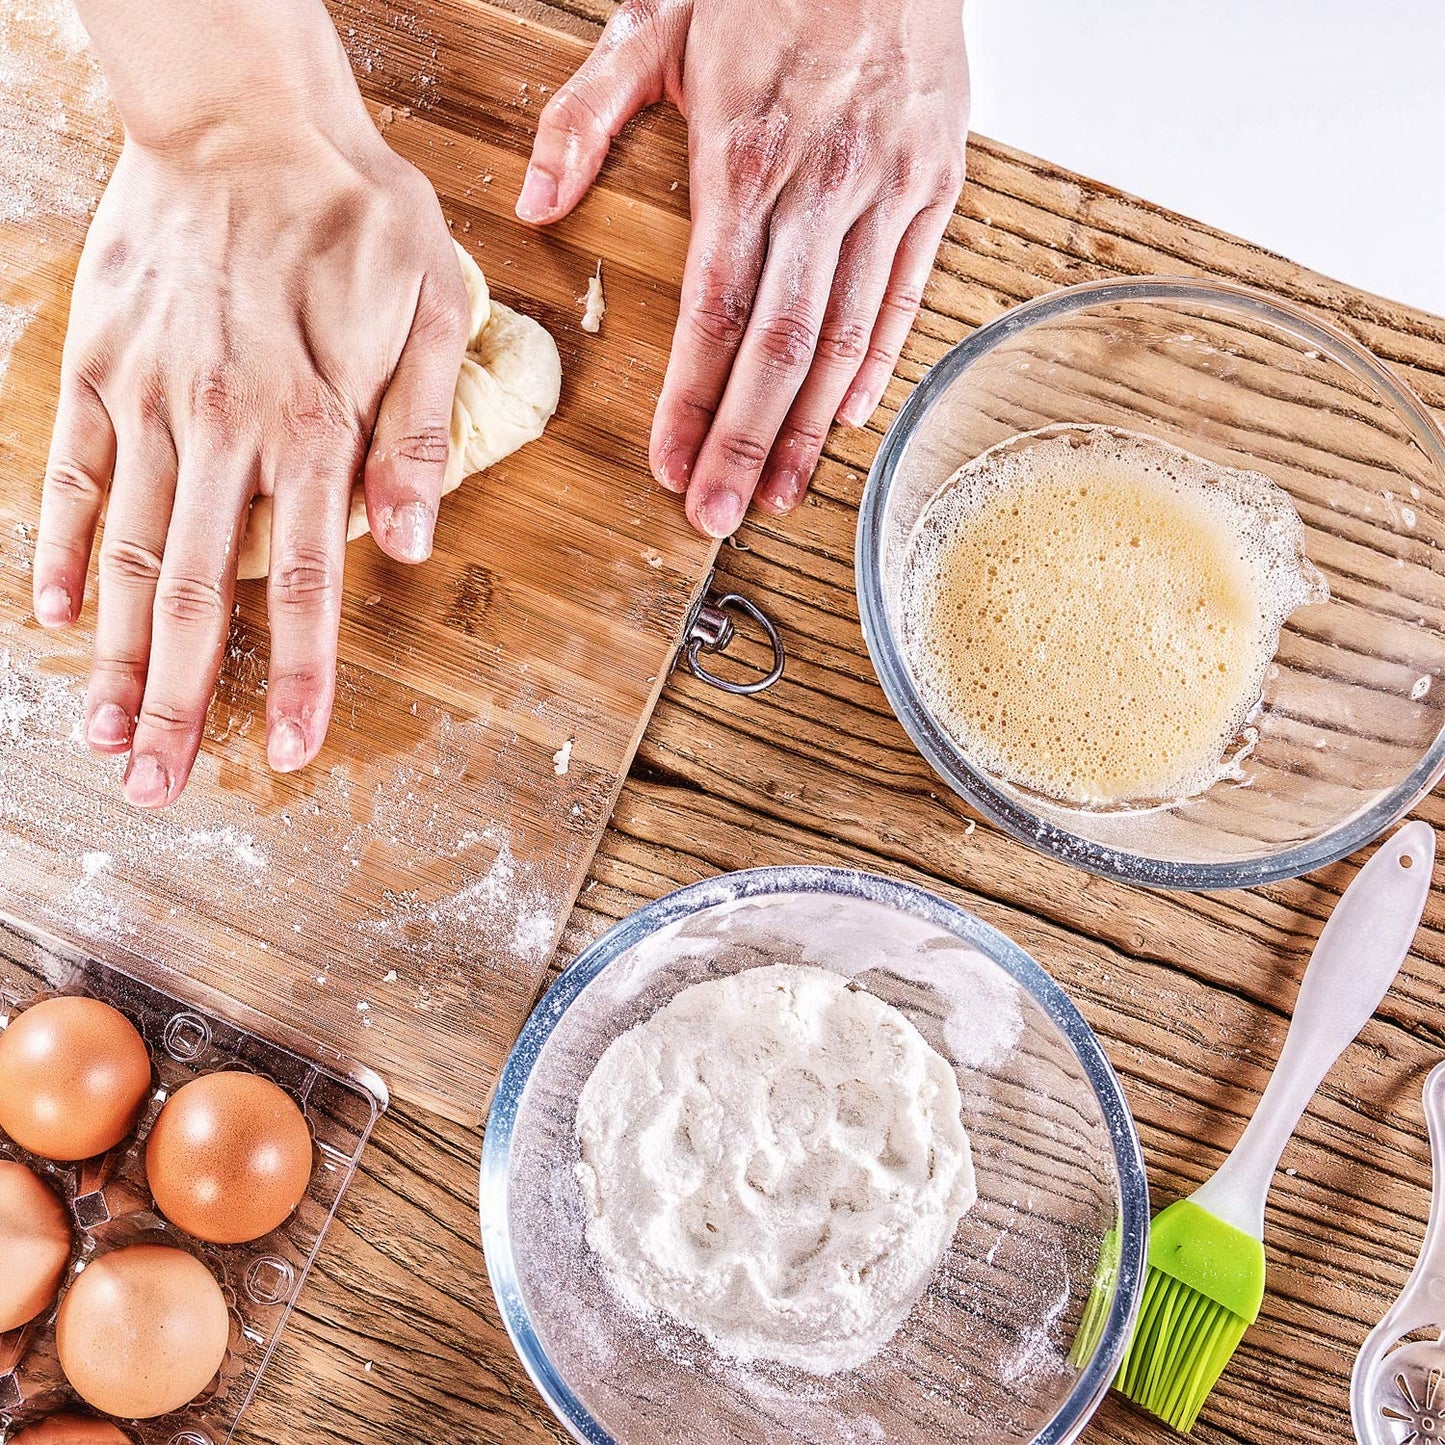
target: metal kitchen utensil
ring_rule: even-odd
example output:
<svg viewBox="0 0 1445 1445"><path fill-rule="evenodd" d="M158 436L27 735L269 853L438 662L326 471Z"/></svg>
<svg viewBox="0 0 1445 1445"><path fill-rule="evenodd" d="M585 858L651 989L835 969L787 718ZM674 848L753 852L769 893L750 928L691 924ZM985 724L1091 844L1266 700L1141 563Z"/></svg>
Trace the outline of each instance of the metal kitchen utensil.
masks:
<svg viewBox="0 0 1445 1445"><path fill-rule="evenodd" d="M766 613L747 597L737 593L716 594L710 589L713 578L709 577L688 620L679 657L699 680L733 695L752 695L766 690L782 677L786 660L783 644L776 626ZM766 674L743 681L727 679L712 672L701 660L702 653L721 654L726 652L736 635L736 626L730 613L738 612L752 619L764 631L772 650L772 665Z"/></svg>
<svg viewBox="0 0 1445 1445"><path fill-rule="evenodd" d="M1351 1385L1351 1411L1356 1438L1360 1445L1424 1445L1445 1438L1445 1066L1443 1062L1430 1073L1424 1085L1424 1107L1432 1153L1433 1187L1431 1210L1419 1259L1399 1298L1363 1343L1354 1368Z"/></svg>

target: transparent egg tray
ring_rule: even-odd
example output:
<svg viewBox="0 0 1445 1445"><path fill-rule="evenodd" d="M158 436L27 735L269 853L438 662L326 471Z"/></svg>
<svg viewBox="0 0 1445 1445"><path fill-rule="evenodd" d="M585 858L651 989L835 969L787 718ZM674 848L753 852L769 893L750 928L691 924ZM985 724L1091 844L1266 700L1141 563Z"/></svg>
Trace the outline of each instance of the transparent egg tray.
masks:
<svg viewBox="0 0 1445 1445"><path fill-rule="evenodd" d="M113 1420L138 1445L226 1445L253 1396L376 1120L388 1105L387 1090L379 1077L185 979L173 979L186 997L141 978L171 980L164 970L113 952L104 961L0 914L0 1029L37 1001L57 995L83 994L111 1003L134 1024L149 1047L153 1086L131 1134L105 1156L75 1164L56 1163L29 1154L0 1131L0 1157L25 1163L61 1195L68 1207L74 1231L73 1257L59 1297L87 1262L115 1248L143 1242L181 1247L205 1263L222 1287L231 1317L230 1341L222 1367L210 1386L186 1408L144 1421ZM313 1169L307 1194L293 1214L274 1232L245 1245L217 1246L196 1240L167 1222L154 1207L143 1161L147 1137L166 1098L194 1078L224 1070L244 1070L265 1076L285 1090L301 1108L314 1138ZM0 1442L56 1413L97 1414L78 1399L62 1372L55 1343L56 1303L28 1325L0 1336Z"/></svg>

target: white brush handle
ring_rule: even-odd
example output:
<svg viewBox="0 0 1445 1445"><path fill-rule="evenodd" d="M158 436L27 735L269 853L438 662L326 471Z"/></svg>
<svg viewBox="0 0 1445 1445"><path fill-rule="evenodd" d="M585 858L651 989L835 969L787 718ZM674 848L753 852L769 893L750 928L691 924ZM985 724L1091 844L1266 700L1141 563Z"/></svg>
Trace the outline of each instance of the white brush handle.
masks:
<svg viewBox="0 0 1445 1445"><path fill-rule="evenodd" d="M1324 927L1305 974L1280 1059L1250 1123L1219 1171L1191 1196L1196 1204L1256 1239L1262 1239L1266 1199L1279 1159L1301 1116L1329 1069L1374 1013L1408 953L1430 891L1435 838L1429 825L1419 820L1400 829L1380 847L1348 887Z"/></svg>

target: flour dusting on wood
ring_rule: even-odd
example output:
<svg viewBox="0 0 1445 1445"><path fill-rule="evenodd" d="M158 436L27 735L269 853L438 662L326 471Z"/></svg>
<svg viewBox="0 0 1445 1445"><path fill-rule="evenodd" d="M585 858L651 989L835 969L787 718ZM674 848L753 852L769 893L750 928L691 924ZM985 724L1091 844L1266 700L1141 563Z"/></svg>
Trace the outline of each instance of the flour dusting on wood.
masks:
<svg viewBox="0 0 1445 1445"><path fill-rule="evenodd" d="M387 893L381 916L362 925L363 933L416 959L440 958L443 962L460 963L470 959L510 957L535 964L546 959L558 921L555 901L536 867L519 863L504 835L502 840L488 870L457 892L429 901L416 892Z"/></svg>
<svg viewBox="0 0 1445 1445"><path fill-rule="evenodd" d="M264 727L264 657L237 623L192 783L174 807L155 814L129 808L120 795L124 759L94 756L82 738L88 640L79 634L44 634L33 624L0 620L0 864L50 926L98 943L121 940L153 957L170 927L179 937L211 939L222 970L254 948L267 956L269 973L294 958L312 1000L332 1023L386 1032L401 1010L469 1016L518 980L524 988L548 956L570 899L566 858L531 829L519 833L504 822L524 772L551 772L544 762L512 756L522 743L512 733L494 760L495 737L480 720L461 720L417 698L405 710L416 719L417 742L382 766L367 748L361 761L323 765L299 780L304 791L271 808L256 805L257 785L227 786L241 758L260 753ZM356 670L343 666L338 684L336 734L379 703ZM566 798L547 801L565 817ZM13 542L2 560L17 565Z"/></svg>
<svg viewBox="0 0 1445 1445"><path fill-rule="evenodd" d="M32 308L0 302L0 382L4 377L14 348L35 314Z"/></svg>
<svg viewBox="0 0 1445 1445"><path fill-rule="evenodd" d="M96 59L71 0L12 0L0 10L0 222L23 222L39 216L89 217L109 170L103 150L90 136L110 136L118 122Z"/></svg>

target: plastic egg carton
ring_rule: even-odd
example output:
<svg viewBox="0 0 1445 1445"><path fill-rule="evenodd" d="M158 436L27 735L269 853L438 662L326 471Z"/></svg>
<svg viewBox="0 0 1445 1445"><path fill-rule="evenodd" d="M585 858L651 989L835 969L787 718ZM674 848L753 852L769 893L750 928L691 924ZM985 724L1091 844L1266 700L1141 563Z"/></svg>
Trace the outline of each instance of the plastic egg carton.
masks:
<svg viewBox="0 0 1445 1445"><path fill-rule="evenodd" d="M222 1287L231 1315L230 1344L214 1383L185 1409L145 1421L114 1421L140 1445L227 1445L258 1385L375 1122L388 1105L387 1089L379 1077L187 980L174 980L187 997L139 977L166 978L164 971L115 956L105 962L0 914L0 1028L36 1001L59 994L85 994L112 1004L136 1026L152 1055L153 1087L133 1132L106 1156L76 1164L58 1164L27 1153L0 1131L0 1157L24 1162L59 1191L69 1205L75 1233L74 1257L59 1296L86 1262L124 1244L151 1243L182 1247L205 1263ZM164 1101L186 1082L223 1069L262 1073L292 1095L310 1125L315 1146L312 1177L305 1199L281 1228L251 1243L222 1247L195 1240L167 1222L153 1207L144 1167L145 1142ZM55 1340L55 1306L30 1324L0 1337L0 1442L47 1416L68 1410L94 1415L71 1390L60 1367Z"/></svg>

